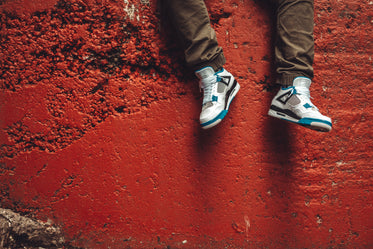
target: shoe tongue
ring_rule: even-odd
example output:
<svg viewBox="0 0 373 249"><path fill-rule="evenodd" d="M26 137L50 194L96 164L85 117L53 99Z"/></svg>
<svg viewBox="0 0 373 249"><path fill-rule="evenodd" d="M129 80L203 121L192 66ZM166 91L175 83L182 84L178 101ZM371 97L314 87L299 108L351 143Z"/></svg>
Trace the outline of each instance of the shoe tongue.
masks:
<svg viewBox="0 0 373 249"><path fill-rule="evenodd" d="M294 79L293 84L294 87L305 87L309 89L311 84L311 80L309 78L303 77L298 77Z"/></svg>
<svg viewBox="0 0 373 249"><path fill-rule="evenodd" d="M215 73L214 69L211 67L205 67L201 69L196 71L195 73L196 75L199 79L203 79L208 77L214 75Z"/></svg>

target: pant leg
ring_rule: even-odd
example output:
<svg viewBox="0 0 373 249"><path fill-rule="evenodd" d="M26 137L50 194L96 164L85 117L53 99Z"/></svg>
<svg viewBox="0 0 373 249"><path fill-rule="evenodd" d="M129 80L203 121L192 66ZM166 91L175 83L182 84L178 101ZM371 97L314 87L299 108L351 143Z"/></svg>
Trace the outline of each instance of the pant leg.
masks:
<svg viewBox="0 0 373 249"><path fill-rule="evenodd" d="M208 66L212 66L216 71L225 64L225 58L222 49L218 44L215 32L211 26L207 9L203 0L160 0L164 6L165 9L177 31L182 43L184 49L185 59L188 66L195 70Z"/></svg>
<svg viewBox="0 0 373 249"><path fill-rule="evenodd" d="M314 7L313 0L272 0L276 2L277 25L276 23L277 33L275 48L275 56L277 67L276 71L278 75L277 83L284 85L292 85L293 79L299 76L304 76L312 79L313 77L314 42L313 36L314 18Z"/></svg>

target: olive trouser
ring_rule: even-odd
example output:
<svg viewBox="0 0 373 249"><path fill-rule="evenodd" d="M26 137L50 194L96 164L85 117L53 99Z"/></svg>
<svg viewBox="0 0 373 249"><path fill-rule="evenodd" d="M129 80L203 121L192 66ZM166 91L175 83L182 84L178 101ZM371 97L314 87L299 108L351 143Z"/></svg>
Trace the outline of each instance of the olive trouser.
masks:
<svg viewBox="0 0 373 249"><path fill-rule="evenodd" d="M314 42L313 38L314 14L313 0L270 0L271 4L274 4L276 16L276 31L275 54L277 78L277 83L284 85L291 85L295 77L304 76L313 79L313 72ZM225 58L222 49L218 44L215 32L211 26L209 16L205 4L203 0L161 0L165 5L165 9L177 31L184 47L186 64L196 70L208 66L212 66L216 71L225 64Z"/></svg>

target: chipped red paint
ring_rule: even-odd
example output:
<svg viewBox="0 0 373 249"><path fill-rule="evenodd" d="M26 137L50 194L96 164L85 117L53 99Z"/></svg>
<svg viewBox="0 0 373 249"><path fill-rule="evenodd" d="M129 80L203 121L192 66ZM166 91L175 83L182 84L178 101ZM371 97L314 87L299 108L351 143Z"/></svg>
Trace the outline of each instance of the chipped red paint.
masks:
<svg viewBox="0 0 373 249"><path fill-rule="evenodd" d="M40 219L50 219L62 226L70 245L92 248L303 248L368 248L373 246L372 169L372 79L371 56L372 52L371 23L372 5L366 1L316 1L315 6L315 39L316 43L315 76L312 92L316 105L335 122L331 133L319 133L274 120L266 115L268 105L275 92L272 82L271 29L270 9L250 1L207 1L213 24L228 61L226 66L238 79L242 87L225 120L216 128L206 131L200 129L198 121L201 100L196 80L184 66L172 33L159 28L158 11L154 2L135 0L129 1L80 0L40 1L29 0L11 1L1 1L0 60L1 167L0 174L1 206L25 213L31 213Z"/></svg>

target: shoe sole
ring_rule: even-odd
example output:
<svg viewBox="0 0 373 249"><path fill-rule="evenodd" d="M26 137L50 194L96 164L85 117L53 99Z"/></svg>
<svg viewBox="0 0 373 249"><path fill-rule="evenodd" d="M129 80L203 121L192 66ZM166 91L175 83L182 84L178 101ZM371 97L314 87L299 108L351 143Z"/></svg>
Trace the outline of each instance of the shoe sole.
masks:
<svg viewBox="0 0 373 249"><path fill-rule="evenodd" d="M240 88L240 86L239 84L235 79L231 89L227 91L227 95L228 97L226 100L225 109L220 112L216 117L209 121L201 124L202 128L204 129L208 129L213 127L220 123L224 118L228 112L229 107L232 101L238 92Z"/></svg>
<svg viewBox="0 0 373 249"><path fill-rule="evenodd" d="M329 122L324 120L309 118L296 119L282 112L271 109L268 111L268 115L276 118L291 122L305 127L314 130L322 132L329 132L332 128L332 124Z"/></svg>

